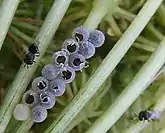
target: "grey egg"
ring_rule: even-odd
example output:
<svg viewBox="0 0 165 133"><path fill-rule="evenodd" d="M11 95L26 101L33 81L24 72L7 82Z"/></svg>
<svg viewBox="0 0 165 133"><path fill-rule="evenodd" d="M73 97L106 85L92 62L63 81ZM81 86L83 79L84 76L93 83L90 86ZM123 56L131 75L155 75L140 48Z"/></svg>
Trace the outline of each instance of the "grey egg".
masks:
<svg viewBox="0 0 165 133"><path fill-rule="evenodd" d="M35 92L39 93L47 90L49 85L48 80L43 77L40 76L40 77L35 78L32 83L32 88Z"/></svg>
<svg viewBox="0 0 165 133"><path fill-rule="evenodd" d="M89 35L90 33L88 29L82 26L75 28L72 33L72 36L77 42L81 43L79 42L87 41L89 37Z"/></svg>

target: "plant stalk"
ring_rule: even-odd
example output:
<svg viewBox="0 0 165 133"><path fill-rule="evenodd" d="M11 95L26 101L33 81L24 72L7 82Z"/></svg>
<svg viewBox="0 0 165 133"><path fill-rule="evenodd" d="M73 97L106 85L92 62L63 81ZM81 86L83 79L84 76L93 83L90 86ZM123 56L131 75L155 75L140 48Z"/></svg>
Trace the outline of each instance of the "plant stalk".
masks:
<svg viewBox="0 0 165 133"><path fill-rule="evenodd" d="M0 50L2 46L6 36L11 23L16 10L20 1L21 0L3 0L3 1L0 8L0 27L1 31L0 32Z"/></svg>
<svg viewBox="0 0 165 133"><path fill-rule="evenodd" d="M126 87L122 93L116 100L107 110L94 124L87 132L88 133L94 133L97 131L100 133L104 133L115 124L115 123L138 97L149 85L152 81L155 75L156 75L163 65L165 61L165 56L162 56L165 50L165 38L161 43L157 50L155 51L151 57L145 64L139 72L134 78L130 84ZM132 128L137 130L138 129L143 127L144 129L144 123L140 123L140 122L135 125L136 128L132 127L130 132L123 132L126 133L130 133L133 131ZM165 107L164 104L165 103L161 98L161 100L157 106L159 106L160 107L155 107L155 109L159 109L161 112L163 107Z"/></svg>
<svg viewBox="0 0 165 133"><path fill-rule="evenodd" d="M9 90L4 100L3 104L0 109L0 133L2 133L4 132L6 127L10 120L15 106L19 101L22 95L25 90L31 79L33 74L35 71L37 67L39 62L46 51L46 50L56 31L63 17L71 2L71 0L56 0L53 4L46 18L42 27L35 40L35 42L39 42L39 45L40 55L35 61L37 62L28 68L24 67L24 62L21 66L15 78L12 83L9 87L8 90Z"/></svg>
<svg viewBox="0 0 165 133"><path fill-rule="evenodd" d="M57 118L49 127L44 133L62 133L81 110L86 104L93 96L111 73L131 46L135 40L139 35L146 25L155 12L159 5L161 4L162 0L151 0L153 1L148 1L127 30L121 38L103 61L102 63L96 71L91 77L85 85L74 98L64 110ZM101 22L96 22L101 20L100 18L94 19L98 16L97 15L91 16L90 14L89 17L85 23L84 26L85 26L90 29L96 28L96 26ZM99 6L98 5L97 9L91 9L94 10L96 15L98 12L100 14ZM91 10L92 14L94 14L95 13ZM95 130L95 133L100 131ZM110 122L108 122L104 125L106 125ZM93 24L93 23L97 23L98 24ZM103 2L102 0L99 1ZM99 16L102 17L104 16Z"/></svg>

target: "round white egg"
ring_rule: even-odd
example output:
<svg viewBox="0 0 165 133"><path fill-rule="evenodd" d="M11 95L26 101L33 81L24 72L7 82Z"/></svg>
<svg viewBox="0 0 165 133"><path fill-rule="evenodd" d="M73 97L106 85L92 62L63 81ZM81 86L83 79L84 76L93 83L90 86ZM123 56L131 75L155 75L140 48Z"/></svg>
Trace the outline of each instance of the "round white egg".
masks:
<svg viewBox="0 0 165 133"><path fill-rule="evenodd" d="M27 120L30 115L30 110L28 106L24 104L17 104L14 110L13 114L15 119L21 121Z"/></svg>

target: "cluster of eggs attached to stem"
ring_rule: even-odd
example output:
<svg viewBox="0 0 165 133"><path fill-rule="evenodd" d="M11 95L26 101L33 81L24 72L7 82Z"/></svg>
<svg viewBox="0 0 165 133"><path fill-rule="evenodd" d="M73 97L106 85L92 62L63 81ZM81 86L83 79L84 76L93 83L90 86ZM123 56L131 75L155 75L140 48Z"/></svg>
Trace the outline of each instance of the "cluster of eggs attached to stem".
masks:
<svg viewBox="0 0 165 133"><path fill-rule="evenodd" d="M86 67L87 59L91 58L95 53L95 47L99 47L103 44L105 39L104 34L100 31L96 30L90 31L84 27L82 26L81 26L74 29L72 34L72 38L68 38L63 42L61 50L54 53L52 57L52 64L48 64L44 66L41 72L41 76L38 77L34 79L31 85L31 89L24 93L23 97L22 98L22 104L18 104L19 106L24 105L25 105L32 108L31 111L31 116L33 121L39 123L39 122L43 122L47 117L47 109L52 109L55 104L55 97L60 96L65 92L65 90L66 84L70 83L74 80L76 75L76 71L82 71L82 69ZM39 50L37 46L38 45L33 44L28 48L29 52L27 53L25 58L24 61L27 65L32 65L36 56L39 55ZM20 108L16 107L14 112L16 112ZM16 115L14 117L17 119Z"/></svg>

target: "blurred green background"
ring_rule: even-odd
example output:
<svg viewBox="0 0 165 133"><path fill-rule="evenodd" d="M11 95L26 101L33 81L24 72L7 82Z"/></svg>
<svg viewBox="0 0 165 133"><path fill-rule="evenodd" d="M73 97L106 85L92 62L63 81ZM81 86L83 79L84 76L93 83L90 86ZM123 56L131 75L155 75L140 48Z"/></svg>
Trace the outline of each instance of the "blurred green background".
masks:
<svg viewBox="0 0 165 133"><path fill-rule="evenodd" d="M165 31L165 3L163 3L141 34L116 68L113 73L102 86L101 88L84 109L79 114L67 130L71 133L84 133L92 124L107 108L129 83L142 66L147 60L163 38ZM53 0L23 0L21 1L14 17L0 54L1 59L0 64L0 99L2 104L3 98L8 90L4 89L6 86L10 85L16 74L23 60L27 47L32 43L53 3ZM47 128L50 123L52 123L69 102L73 98L96 69L103 59L128 27L139 11L144 4L146 0L121 0L118 7L113 16L107 14L97 28L105 33L106 39L104 45L100 48L96 50L96 54L93 58L89 60L89 67L82 72L78 72L75 81L67 86L65 94L57 99L56 105L53 109L49 110L49 117L42 124L34 124L30 132L41 133ZM38 76L43 66L51 62L51 57L54 52L60 49L63 41L69 37L70 37L73 29L83 24L91 10L93 0L73 0L58 29L46 52L45 56L43 57L35 74L34 77ZM153 105L158 97L165 92L165 77L162 73L149 87L135 102L130 108L108 132L111 133L120 133L124 129L130 126L130 124L137 120L132 120L132 115ZM151 125L142 132L145 133L155 133L164 127L165 117L162 116L161 122L151 122ZM12 132L20 123L13 118L8 127L6 133Z"/></svg>

